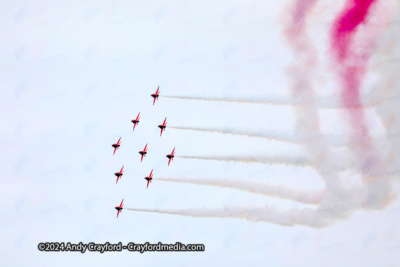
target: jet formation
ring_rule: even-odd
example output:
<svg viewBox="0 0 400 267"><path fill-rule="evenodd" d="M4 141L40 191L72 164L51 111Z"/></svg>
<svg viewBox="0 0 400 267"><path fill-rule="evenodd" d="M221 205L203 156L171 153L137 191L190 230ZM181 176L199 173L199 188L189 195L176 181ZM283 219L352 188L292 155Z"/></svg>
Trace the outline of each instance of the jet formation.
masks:
<svg viewBox="0 0 400 267"><path fill-rule="evenodd" d="M155 93L150 95L153 99L153 106L154 106L160 95L160 87L159 85ZM143 150L142 150L138 152L141 156L141 158L140 162L142 162L144 157L148 154L148 144L146 144ZM121 136L116 143L112 144L113 149L114 147L113 155L115 155L117 150L119 150L121 146ZM117 171L114 175L117 177L116 183L116 185L121 178L122 178L124 170L124 164L118 173ZM140 120L140 112L139 112L136 118L130 121L133 123L133 130L131 131L135 131L135 127L139 124ZM161 137L167 126L167 121L166 123L167 118L165 118L163 123L157 126L161 129L160 136ZM145 188L148 188L153 178L153 169L152 169L149 175L144 178L147 182L147 187ZM166 155L168 159L168 166L169 166L175 155L175 147L174 147L171 153ZM117 205L115 208L118 212L117 215L117 219L118 217L123 208L123 204L124 198L118 207Z"/></svg>

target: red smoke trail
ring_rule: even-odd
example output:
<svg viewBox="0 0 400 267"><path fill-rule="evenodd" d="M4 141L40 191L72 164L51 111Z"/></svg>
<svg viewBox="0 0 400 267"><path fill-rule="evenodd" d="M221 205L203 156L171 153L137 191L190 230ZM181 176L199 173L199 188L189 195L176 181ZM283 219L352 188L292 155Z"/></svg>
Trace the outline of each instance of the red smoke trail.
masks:
<svg viewBox="0 0 400 267"><path fill-rule="evenodd" d="M341 78L342 87L341 94L341 99L343 103L347 108L350 113L350 120L357 144L360 144L356 151L362 162L364 162L366 157L373 156L372 150L366 124L365 114L362 109L352 109L352 107L361 105L360 92L360 87L366 68L366 62L365 51L356 52L354 48L354 38L356 30L361 24L366 22L367 15L376 0L348 0L346 6L334 23L331 35L331 45L338 64L338 71Z"/></svg>
<svg viewBox="0 0 400 267"><path fill-rule="evenodd" d="M371 6L377 0L348 0L348 7L345 8L334 24L332 39L334 47L337 53L338 59L342 62L349 57L349 46L353 36L354 32L359 25L365 21L366 17Z"/></svg>
<svg viewBox="0 0 400 267"><path fill-rule="evenodd" d="M342 101L348 108L361 105L360 92L360 87L362 76L364 75L366 62L361 55L356 53L351 50L352 41L357 27L366 20L366 17L371 6L376 0L349 0L348 5L334 23L332 35L332 45L336 56L341 66L343 83L342 97ZM364 121L364 114L362 110L359 109L352 112L352 120L357 126Z"/></svg>
<svg viewBox="0 0 400 267"><path fill-rule="evenodd" d="M366 74L368 56L371 51L367 51L374 46L374 40L378 36L375 29L370 28L360 28L361 23L367 25L367 19L372 7L377 5L376 0L348 0L346 7L340 14L334 23L331 35L331 44L333 52L335 56L342 87L341 92L341 99L343 103L347 107L350 117L353 139L355 143L354 151L359 161L363 176L364 183L368 185L368 190L369 196L374 196L374 202L372 206L375 208L382 208L389 204L392 200L391 186L386 175L385 164L382 160L382 155L379 155L379 150L371 140L368 127L363 109L352 110L352 106L360 106L361 102L360 95L360 88L365 72ZM383 177L379 179L368 180L372 177ZM359 35L355 38L356 31L365 35ZM366 30L369 36L365 36Z"/></svg>
<svg viewBox="0 0 400 267"><path fill-rule="evenodd" d="M365 21L366 17L371 6L375 0L349 0L348 5L339 16L334 24L331 39L332 37L332 45L337 59L340 64L343 85L342 92L342 102L349 108L356 105L361 106L360 89L361 79L365 72L365 68L366 62L361 55L352 51L351 46L355 31L358 26ZM352 114L352 121L357 125L362 122L364 122L364 113L360 108L351 113Z"/></svg>

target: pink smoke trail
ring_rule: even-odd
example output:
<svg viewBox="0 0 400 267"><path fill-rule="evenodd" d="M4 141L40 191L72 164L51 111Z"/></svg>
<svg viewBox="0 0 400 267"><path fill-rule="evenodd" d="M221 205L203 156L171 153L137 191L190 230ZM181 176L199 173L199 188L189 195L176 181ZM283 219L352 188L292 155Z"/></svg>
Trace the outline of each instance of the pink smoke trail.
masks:
<svg viewBox="0 0 400 267"><path fill-rule="evenodd" d="M318 64L318 54L311 41L311 37L308 35L307 20L318 0L294 0L293 5L289 9L290 16L284 26L285 37L298 59L292 64L287 73L290 79L292 86L290 87L293 98L296 99L299 104L296 108L295 114L296 118L296 128L299 134L300 143L304 144L307 151L318 172L324 180L326 187L326 200L322 205L328 205L332 204L328 200L334 199L344 191L339 182L337 171L332 172L326 170L338 170L335 166L336 157L326 140L315 138L321 134L320 129L319 107L316 105L318 98L313 85L313 78L315 74L315 68ZM313 140L311 142L306 140Z"/></svg>
<svg viewBox="0 0 400 267"><path fill-rule="evenodd" d="M367 165L369 161L379 162L378 157L373 149L368 131L368 127L363 109L352 110L351 107L357 105L361 105L360 90L362 79L365 74L367 61L363 51L359 52L354 50L355 34L357 29L361 24L365 23L370 10L376 0L348 0L347 4L334 23L331 35L331 45L338 64L338 72L340 76L342 88L341 89L341 99L344 105L348 107L348 111L350 115L350 121L353 133L353 141L358 144L355 148L355 152L362 166ZM369 168L363 168L363 175L368 175ZM379 167L377 172L382 172Z"/></svg>
<svg viewBox="0 0 400 267"><path fill-rule="evenodd" d="M331 46L338 65L338 73L340 77L341 87L341 100L348 110L352 132L353 140L357 145L354 148L355 154L359 161L363 175L363 180L365 184L371 176L382 176L385 172L384 162L382 162L381 157L371 140L365 114L363 109L351 109L352 106L360 106L362 103L360 96L360 89L364 75L366 73L369 50L374 46L377 35L371 28L362 29L375 38L367 37L355 38L357 31L362 23L367 25L367 18L373 6L376 6L376 0L348 0L345 7L334 22L331 34ZM385 200L391 191L391 187L387 180L383 179L368 184L369 191L378 201L376 207L385 207L390 201ZM363 43L364 47L355 47Z"/></svg>
<svg viewBox="0 0 400 267"><path fill-rule="evenodd" d="M344 105L348 107L350 114L350 120L355 137L359 145L357 153L361 158L366 155L372 156L371 146L366 123L365 114L362 109L353 110L351 107L361 105L360 92L361 82L366 70L366 60L362 54L353 51L352 46L357 28L366 21L368 13L376 0L348 0L346 6L334 23L331 35L331 43L333 51L339 65L338 69L342 84L341 99Z"/></svg>
<svg viewBox="0 0 400 267"><path fill-rule="evenodd" d="M371 6L377 0L348 0L346 8L342 12L337 19L334 25L332 36L332 41L334 50L336 50L338 60L342 63L351 56L351 51L349 50L350 44L354 36L354 32L359 25L365 21L369 10ZM354 88L350 95L355 97L358 96L358 88Z"/></svg>

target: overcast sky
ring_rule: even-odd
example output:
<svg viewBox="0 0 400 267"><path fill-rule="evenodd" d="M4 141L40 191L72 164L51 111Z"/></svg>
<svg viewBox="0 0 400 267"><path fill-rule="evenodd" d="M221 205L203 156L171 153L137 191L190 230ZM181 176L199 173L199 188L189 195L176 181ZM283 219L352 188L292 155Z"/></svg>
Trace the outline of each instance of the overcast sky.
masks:
<svg viewBox="0 0 400 267"><path fill-rule="evenodd" d="M398 199L382 211L357 211L348 218L321 229L304 226L287 227L269 223L227 218L198 218L123 210L117 220L115 207L124 199L126 208L173 209L221 209L234 207L255 208L267 204L282 211L312 206L293 201L254 194L232 189L177 183L168 183L154 180L147 190L145 178L153 168L154 178L186 178L233 179L280 185L303 190L322 190L325 184L313 168L274 164L270 165L240 162L207 161L177 158L168 166L166 156L176 146L176 155L268 156L285 155L296 157L305 153L301 145L273 140L167 128L161 137L157 126L167 117L167 126L196 127L291 134L295 128L295 111L290 105L271 105L172 99L162 95L214 97L219 98L288 99L290 94L285 69L296 60L282 34L282 24L289 1L200 1L193 3L174 1L67 1L55 3L51 1L9 1L3 4L0 13L0 88L1 126L0 234L1 238L0 261L5 266L69 266L76 264L153 266L160 265L183 266L229 265L236 266L392 266L398 264L400 244L400 203ZM36 248L39 242L112 242L205 244L206 252L180 253L94 253L41 252ZM316 8L310 32L323 65L327 51L327 28L344 1L325 1ZM321 110L321 132L333 135L344 135L347 128L338 110ZM326 96L335 91L328 74L316 82L322 85L316 90L320 96ZM368 110L369 121L375 124L373 134L384 134L378 117ZM379 74L369 73L365 79L371 82L363 88L368 91ZM141 120L133 133L131 121L140 111ZM159 86L161 95L153 107L151 95ZM138 151L143 149L148 142L148 154L141 163ZM117 185L114 175L124 165L126 170ZM113 145L120 136L122 145L113 157Z"/></svg>

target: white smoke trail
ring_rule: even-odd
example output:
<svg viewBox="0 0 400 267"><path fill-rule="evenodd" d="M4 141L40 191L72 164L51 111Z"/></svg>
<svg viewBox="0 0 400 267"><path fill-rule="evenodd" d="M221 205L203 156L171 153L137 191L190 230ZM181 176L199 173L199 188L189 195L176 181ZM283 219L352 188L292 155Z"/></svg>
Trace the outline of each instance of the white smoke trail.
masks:
<svg viewBox="0 0 400 267"><path fill-rule="evenodd" d="M360 203L358 198L354 197L347 198L344 200L337 196L330 195L328 200L324 198L325 203L323 203L315 209L310 208L292 209L284 211L280 211L268 206L254 208L227 206L220 209L206 209L202 208L190 209L163 209L157 208L153 209L133 208L124 208L124 209L137 212L146 212L194 217L199 218L236 218L256 222L265 222L272 223L284 226L292 226L301 225L316 228L320 228L327 227L336 220L348 218L351 214L351 211L363 207L364 203ZM348 194L358 196L365 195L365 188L351 189ZM366 200L368 206L371 196L367 195Z"/></svg>
<svg viewBox="0 0 400 267"><path fill-rule="evenodd" d="M279 156L189 156L182 155L174 157L187 159L206 160L232 162L255 163L271 165L274 164L279 164L291 166L299 166L303 167L308 166L311 164L309 160L302 156L297 157Z"/></svg>
<svg viewBox="0 0 400 267"><path fill-rule="evenodd" d="M293 105L295 104L292 100L288 99L287 100L275 98L268 99L256 98L248 98L250 99L239 98L235 99L223 98L202 97L196 96L178 96L160 95L160 96L168 98L180 99L191 100L210 101L213 102L230 102L234 103L255 104L259 104L280 105Z"/></svg>
<svg viewBox="0 0 400 267"><path fill-rule="evenodd" d="M298 135L294 134L274 132L275 131L251 131L239 129L231 129L227 128L223 129L195 127L168 126L170 128L179 130L196 131L214 133L237 136L242 136L252 138L258 138L278 141L287 143L297 145L303 140ZM327 141L330 145L338 147L342 147L347 146L347 138L343 136L328 135L320 134L318 135L308 136L307 139L303 139L304 142L312 142L317 139L322 139Z"/></svg>
<svg viewBox="0 0 400 267"><path fill-rule="evenodd" d="M386 167L386 177L381 178L400 181L400 177L399 173L400 167L400 158L397 152L400 151L400 121L398 115L400 112L399 98L400 94L400 81L398 73L399 68L397 64L399 60L398 55L400 51L399 47L400 37L398 34L398 23L400 16L400 2L396 1L392 1L386 5L389 10L385 11L386 14L392 14L393 18L386 19L387 23L377 26L382 28L386 28L386 32L378 40L380 49L373 53L371 58L372 64L372 71L377 72L379 77L377 87L372 88L364 98L368 98L368 101L377 103L378 106L376 110L386 131L385 143L377 144L377 147L387 155L383 162ZM381 148L389 146L389 149L385 150Z"/></svg>
<svg viewBox="0 0 400 267"><path fill-rule="evenodd" d="M218 187L235 189L261 195L269 196L287 199L307 204L316 204L320 203L324 195L324 191L304 191L291 189L281 185L276 186L267 184L263 184L245 181L228 179L221 180L223 179L191 178L156 178L157 181L180 183L186 183L198 185L211 186Z"/></svg>
<svg viewBox="0 0 400 267"><path fill-rule="evenodd" d="M354 155L347 153L347 150L335 150L335 158L328 159L326 154L320 154L312 160L305 154L293 155L253 155L249 156L215 155L184 155L174 156L177 158L201 160L205 160L229 162L255 163L262 164L271 165L275 164L280 165L307 167L313 168L320 172L321 175L331 175L337 172L342 172L348 170L359 170Z"/></svg>
<svg viewBox="0 0 400 267"><path fill-rule="evenodd" d="M343 210L345 207L338 205L333 205L325 209L314 209L308 208L287 210L282 212L267 206L257 208L227 207L220 209L204 209L200 208L196 209L154 209L132 208L125 208L130 211L141 212L145 212L165 214L185 216L200 218L234 218L243 219L254 222L264 222L276 224L284 226L292 226L301 225L316 228L322 228L327 226L338 217L334 215L340 213L340 217L344 218L348 216Z"/></svg>
<svg viewBox="0 0 400 267"><path fill-rule="evenodd" d="M266 105L287 106L295 106L299 105L298 100L296 99L269 98L237 98L235 99L210 97L190 96L178 96L164 95L160 95L160 97L188 100L194 100L214 102L226 102L248 104L262 104ZM331 97L330 97L326 97L324 98L320 98L309 101L316 101L312 103L308 103L300 102L301 105L307 104L318 105L322 108L327 109L341 109L346 108ZM354 106L353 109L361 109L365 108L365 106ZM375 105L368 105L369 109Z"/></svg>

